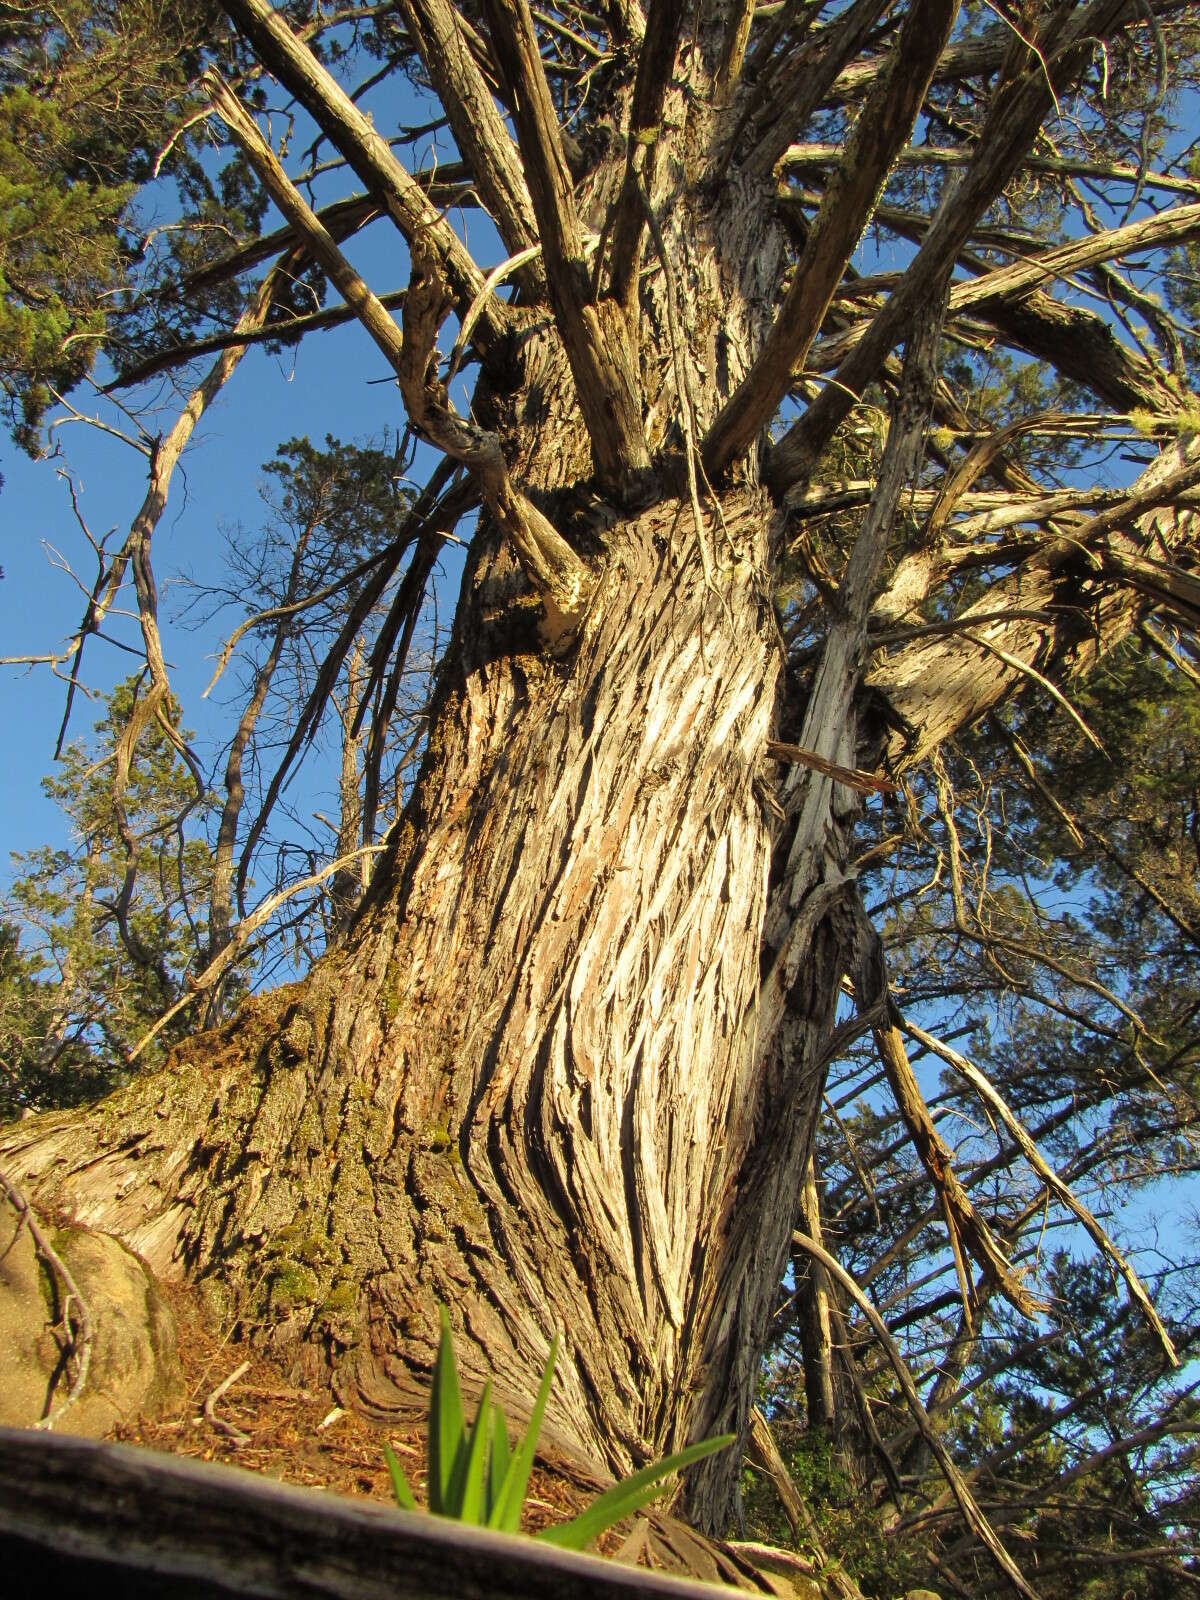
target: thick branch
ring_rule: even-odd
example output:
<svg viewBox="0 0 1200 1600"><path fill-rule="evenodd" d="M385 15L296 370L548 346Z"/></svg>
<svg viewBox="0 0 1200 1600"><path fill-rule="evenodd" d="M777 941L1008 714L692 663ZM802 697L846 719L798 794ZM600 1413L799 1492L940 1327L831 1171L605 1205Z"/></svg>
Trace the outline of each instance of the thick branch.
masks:
<svg viewBox="0 0 1200 1600"><path fill-rule="evenodd" d="M641 420L640 386L623 316L613 302L592 303L585 259L583 231L574 204L573 186L539 52L535 30L526 0L484 0L496 57L510 99L542 246L547 280L557 322L565 346L599 472L609 486L619 488L632 474L650 465Z"/></svg>
<svg viewBox="0 0 1200 1600"><path fill-rule="evenodd" d="M512 485L498 436L457 415L437 370L436 345L437 331L451 308L449 291L437 276L433 256L423 260L414 246L414 278L406 298L404 316L404 352L397 371L406 406L415 426L436 446L467 467L477 481L490 511L512 542L523 569L545 604L550 643L558 645L574 636L595 586L595 574L526 496Z"/></svg>
<svg viewBox="0 0 1200 1600"><path fill-rule="evenodd" d="M647 20L645 38L640 52L631 110L625 173L612 224L612 249L610 273L610 294L629 312L635 308L645 215L642 193L653 194L653 175L665 94L674 66L685 10L684 0L653 0Z"/></svg>
<svg viewBox="0 0 1200 1600"><path fill-rule="evenodd" d="M988 273L972 281L952 286L950 301L951 312L959 312L998 298L1010 298L1042 285L1049 278L1062 278L1080 269L1145 250L1184 242L1200 235L1200 203L1174 207L1152 216L1071 242L1032 259L1020 261Z"/></svg>
<svg viewBox="0 0 1200 1600"><path fill-rule="evenodd" d="M912 766L962 727L973 723L1013 691L1029 666L1039 675L1067 678L1089 666L1127 634L1152 603L1126 584L1093 578L1103 539L1112 556L1141 558L1154 541L1168 553L1195 542L1200 512L1171 502L1189 484L1200 454L1200 443L1195 438L1172 446L1140 477L1127 501L1073 531L1070 539L1051 541L961 615L957 626L973 631L921 639L876 663L866 679L867 688L881 694L892 710L887 755L892 770Z"/></svg>
<svg viewBox="0 0 1200 1600"><path fill-rule="evenodd" d="M358 273L350 265L330 234L290 181L253 119L213 67L205 73L202 83L212 99L213 106L243 150L271 198L295 234L321 265L394 370L400 361L401 337L395 322Z"/></svg>
<svg viewBox="0 0 1200 1600"><path fill-rule="evenodd" d="M537 225L517 152L465 36L456 10L445 0L401 0L408 31L414 39L447 114L459 150L472 173L481 199L492 217L511 256L537 243ZM538 272L531 268L526 277L531 287L537 282Z"/></svg>
<svg viewBox="0 0 1200 1600"><path fill-rule="evenodd" d="M777 494L808 475L839 424L854 406L892 348L903 335L924 299L951 269L980 215L1014 174L1059 93L1091 62L1097 39L1103 39L1127 13L1127 0L1096 0L1063 30L1057 49L1048 55L1039 54L1015 82L1003 84L996 94L979 137L974 160L960 182L943 203L915 259L863 337L807 411L770 453L767 476Z"/></svg>
<svg viewBox="0 0 1200 1600"><path fill-rule="evenodd" d="M768 128L747 162L747 170L764 178L771 173L796 131L803 128L816 109L823 103L845 68L858 55L871 32L893 0L854 0L853 4L811 39L784 71L783 81L778 87ZM878 62L872 62L873 83L881 69ZM884 76L891 71L890 65L883 65ZM819 59L811 58L819 50Z"/></svg>
<svg viewBox="0 0 1200 1600"><path fill-rule="evenodd" d="M862 109L839 168L832 177L795 269L793 282L767 340L741 384L716 419L703 447L705 467L714 478L745 453L791 386L793 371L802 364L887 178L894 157L907 141L933 72L957 15L959 0L914 0L891 54L888 68Z"/></svg>
<svg viewBox="0 0 1200 1600"><path fill-rule="evenodd" d="M409 243L418 236L437 253L462 311L476 299L484 282L479 268L421 186L397 161L388 143L266 0L228 0L224 7L263 64L311 114L369 191L380 199ZM482 349L505 330L505 318L499 302L491 301L479 322L478 339Z"/></svg>
<svg viewBox="0 0 1200 1600"><path fill-rule="evenodd" d="M1029 155L1023 163L1026 170L1060 176L1094 178L1109 182L1122 182L1150 190L1157 189L1193 196L1200 195L1200 181L1161 173L1139 171L1137 167L1122 162L1100 162L1076 158ZM974 154L969 148L942 147L922 144L904 150L896 156L895 165L902 167L967 167ZM839 144L797 143L789 146L781 159L784 167L830 167L836 165L842 154Z"/></svg>

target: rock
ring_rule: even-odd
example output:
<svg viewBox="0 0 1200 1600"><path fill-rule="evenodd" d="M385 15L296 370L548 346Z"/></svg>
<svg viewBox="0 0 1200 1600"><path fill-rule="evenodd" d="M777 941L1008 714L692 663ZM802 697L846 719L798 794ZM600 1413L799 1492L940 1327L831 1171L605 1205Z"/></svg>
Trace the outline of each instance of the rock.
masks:
<svg viewBox="0 0 1200 1600"><path fill-rule="evenodd" d="M93 1326L87 1380L83 1391L55 1424L55 1430L101 1438L118 1422L162 1409L182 1384L173 1317L143 1262L112 1236L74 1227L53 1232L42 1226L85 1299ZM64 1370L61 1312L62 1285L39 1258L30 1232L6 1197L0 1200L0 1426L30 1426L60 1405L70 1389L71 1374Z"/></svg>

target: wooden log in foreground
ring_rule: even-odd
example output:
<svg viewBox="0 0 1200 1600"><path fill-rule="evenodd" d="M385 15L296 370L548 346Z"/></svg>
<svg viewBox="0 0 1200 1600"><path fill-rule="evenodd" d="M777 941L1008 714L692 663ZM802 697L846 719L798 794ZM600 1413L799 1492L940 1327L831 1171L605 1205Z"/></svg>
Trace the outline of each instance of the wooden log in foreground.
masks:
<svg viewBox="0 0 1200 1600"><path fill-rule="evenodd" d="M360 1600L554 1600L700 1600L719 1592L714 1586L561 1551L546 1544L275 1482L244 1471L76 1437L0 1428L0 1592L9 1600L43 1600L47 1594L120 1594L123 1600L213 1600L234 1595L289 1600L329 1596Z"/></svg>

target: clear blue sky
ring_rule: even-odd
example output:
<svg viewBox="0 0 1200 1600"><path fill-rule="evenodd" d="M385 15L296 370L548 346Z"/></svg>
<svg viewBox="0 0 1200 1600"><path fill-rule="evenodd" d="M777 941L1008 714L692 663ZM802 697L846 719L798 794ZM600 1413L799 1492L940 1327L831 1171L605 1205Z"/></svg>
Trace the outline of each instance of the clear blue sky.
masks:
<svg viewBox="0 0 1200 1600"><path fill-rule="evenodd" d="M220 697L235 687L230 673L209 702L200 698L223 638L241 618L232 614L199 634L177 622L188 595L181 579L212 580L223 572L223 531L241 523L251 530L265 512L258 494L262 466L285 439L307 434L319 445L327 433L356 444L402 428L405 415L389 369L358 323L315 335L279 356L251 348L197 430L172 480L168 507L153 538L153 563L160 594L160 626L172 683L201 755L212 761L230 725ZM145 494L146 460L139 452L92 427L72 421L51 431L56 457L30 462L0 430L0 568L0 657L60 650L79 623L97 569L76 519L60 468L72 474L81 513L95 537L115 529L108 546L117 549ZM0 668L0 694L8 732L9 770L0 791L0 892L12 880L11 853L65 841L64 819L40 791L40 778L50 770L67 686L45 666L28 669ZM408 276L407 252L394 228L383 219L345 248L355 265L380 294L404 285ZM82 680L101 695L138 666L136 658L94 637L86 646ZM365 101L381 127L427 120L431 106L404 86L378 90ZM477 210L453 218L482 263L490 265L504 256L490 222ZM83 387L69 397L75 408L131 432L119 409ZM443 134L440 147L425 139L404 157L420 166L454 159ZM77 695L69 736L88 736L101 708ZM318 205L358 188L353 176L342 172L320 181ZM141 637L131 617L110 617L104 631L135 646ZM182 403L163 387L161 411L146 426L167 430ZM292 147L303 150L314 130L298 116ZM423 449L416 471L427 470L432 453ZM446 348L456 332L452 321L442 335ZM440 609L449 616L454 596L447 594ZM280 224L272 211L263 229ZM101 363L98 381L111 375Z"/></svg>

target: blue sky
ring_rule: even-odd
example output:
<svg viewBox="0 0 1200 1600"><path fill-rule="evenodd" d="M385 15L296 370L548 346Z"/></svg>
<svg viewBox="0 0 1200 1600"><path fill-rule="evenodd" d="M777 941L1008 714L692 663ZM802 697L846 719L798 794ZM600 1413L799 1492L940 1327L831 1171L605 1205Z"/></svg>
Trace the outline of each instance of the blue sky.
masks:
<svg viewBox="0 0 1200 1600"><path fill-rule="evenodd" d="M153 538L153 563L160 594L160 628L172 683L202 758L214 759L231 721L222 696L235 688L232 671L210 701L200 699L223 639L241 618L232 612L199 634L178 621L190 593L185 580L216 581L223 572L223 532L241 523L250 531L262 517L261 468L284 440L306 434L319 446L328 434L358 444L403 428L404 411L390 371L366 333L354 323L316 335L277 356L252 347L202 421L172 478L167 509ZM0 568L0 657L59 651L79 623L96 570L95 559L79 527L63 472L70 472L80 513L97 539L112 530L109 549L118 547L145 494L147 461L134 448L83 422L52 426L49 459L30 462L0 430ZM50 770L67 686L44 665L28 669L0 668L0 699L9 731L10 771L0 793L0 892L12 879L11 853L67 841L59 808L42 796L39 779ZM395 228L382 219L344 249L377 293L404 286L408 276L408 254ZM100 696L138 666L135 657L93 637L86 647L82 681ZM377 90L365 102L381 127L427 120L430 106L404 84ZM455 214L456 224L483 264L504 256L487 218L477 211ZM117 429L132 431L120 408L82 386L69 397L73 407ZM401 153L406 163L424 167L455 157L443 134L440 147L428 138ZM177 416L181 399L164 384L146 387L162 406L147 427L167 430ZM358 186L343 170L318 181L314 199L319 206ZM77 695L69 737L88 737L101 707ZM113 615L104 631L131 645L141 641L134 619ZM164 183L139 201L142 216L169 203ZM297 115L292 148L302 150L315 131L302 115ZM423 449L416 470L426 472L433 453ZM264 223L264 232L280 224L273 210ZM452 592L442 600L443 617L452 612ZM95 375L101 383L111 374L101 362ZM445 347L455 334L451 322L442 335Z"/></svg>
<svg viewBox="0 0 1200 1600"><path fill-rule="evenodd" d="M252 349L198 431L176 472L153 546L165 654L187 719L204 746L217 739L226 720L218 704L200 700L219 640L214 632L198 635L176 621L187 594L179 580L186 573L203 582L222 572L222 528L254 523L264 511L258 496L261 467L281 440L307 433L320 442L328 430L351 442L403 422L395 387L367 382L382 375L382 360L356 323L318 336L280 358ZM80 622L86 598L63 562L88 586L95 577L95 562L74 516L69 488L58 472L70 471L81 513L96 538L115 528L110 546L117 546L145 491L145 458L131 448L87 425L73 423L54 433L63 457L32 463L5 441L0 449L4 486L0 493L0 654L34 654L59 649ZM58 809L42 798L37 780L50 768L66 687L43 666L24 671L5 668L1 687L12 765L3 792L3 833L6 855L62 836ZM136 666L134 658L94 638L85 651L84 681L101 692ZM89 734L94 713L85 701L77 701L71 735ZM72 398L78 407L111 420L115 408L87 400L82 391ZM118 617L107 631L128 641L137 635L132 620Z"/></svg>

